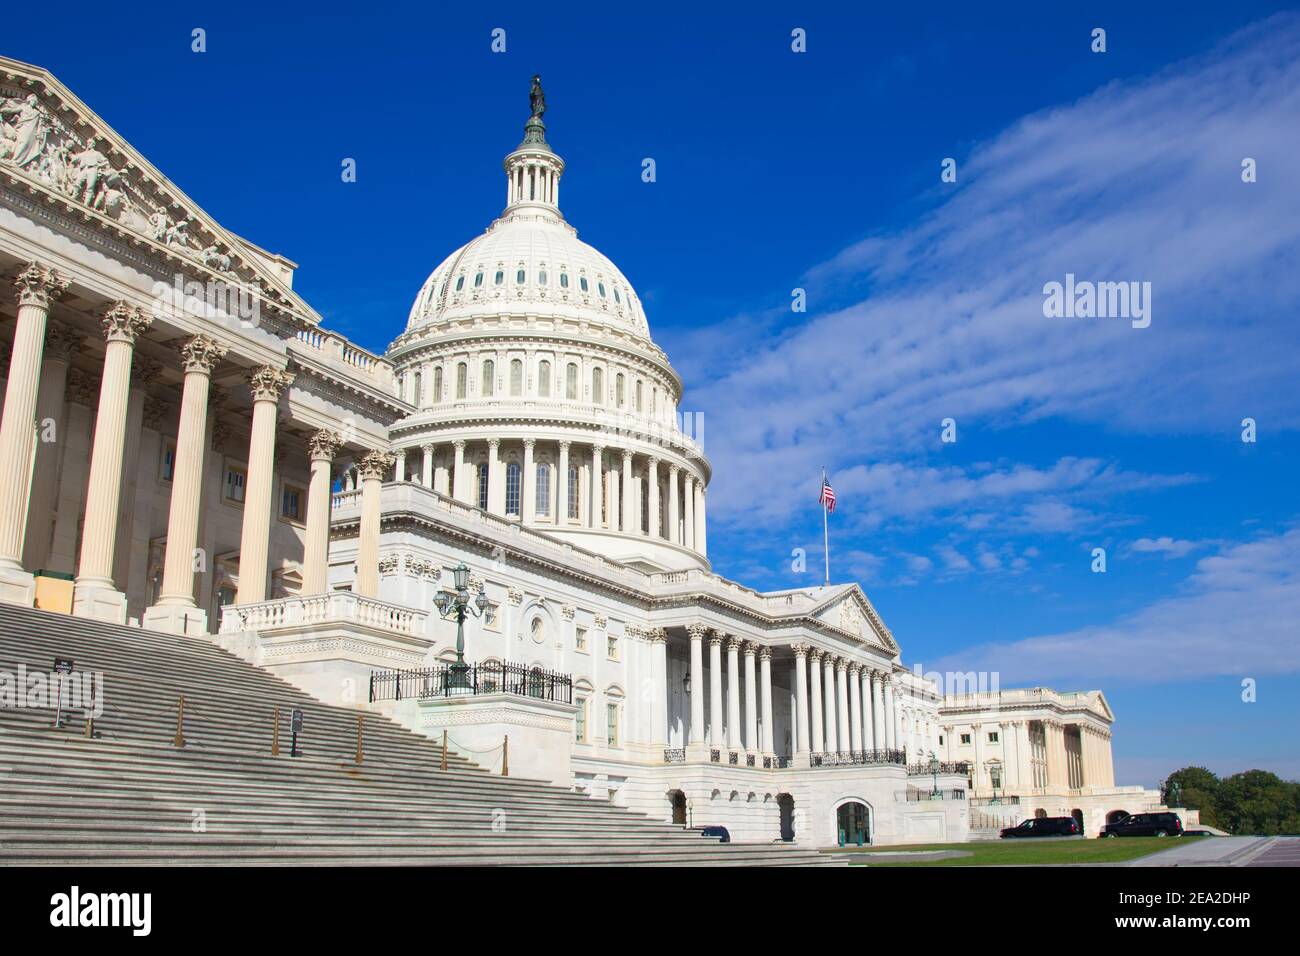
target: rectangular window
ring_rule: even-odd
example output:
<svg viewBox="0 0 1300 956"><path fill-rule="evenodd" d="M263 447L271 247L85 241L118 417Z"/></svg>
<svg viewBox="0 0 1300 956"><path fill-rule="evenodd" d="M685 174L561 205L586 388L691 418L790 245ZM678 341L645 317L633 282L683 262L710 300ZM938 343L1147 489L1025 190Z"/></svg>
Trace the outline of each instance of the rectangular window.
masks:
<svg viewBox="0 0 1300 956"><path fill-rule="evenodd" d="M550 517L550 505L551 501L550 486L550 465L546 463L538 463L536 467L536 495L535 510L538 517L546 518Z"/></svg>
<svg viewBox="0 0 1300 956"><path fill-rule="evenodd" d="M174 442L169 441L164 448L161 477L163 481L173 481L176 457L176 447Z"/></svg>
<svg viewBox="0 0 1300 956"><path fill-rule="evenodd" d="M242 469L228 465L225 477L225 496L227 500L242 503L245 497L246 472Z"/></svg>
<svg viewBox="0 0 1300 956"><path fill-rule="evenodd" d="M568 363L566 370L566 399L575 401L578 397L578 367L576 363Z"/></svg>
<svg viewBox="0 0 1300 956"><path fill-rule="evenodd" d="M579 743L587 743L587 723L588 703L586 699L582 698L576 699L577 709L575 715L575 740Z"/></svg>
<svg viewBox="0 0 1300 956"><path fill-rule="evenodd" d="M578 626L575 630L575 649L583 652L587 651L587 632L585 628Z"/></svg>
<svg viewBox="0 0 1300 956"><path fill-rule="evenodd" d="M945 736L941 735L938 738L938 742L939 746L943 746L944 742L944 737Z"/></svg>
<svg viewBox="0 0 1300 956"><path fill-rule="evenodd" d="M960 740L961 744L965 745L969 745L971 742L971 734L960 734Z"/></svg>
<svg viewBox="0 0 1300 956"><path fill-rule="evenodd" d="M990 743L997 743L999 740L999 736L998 732L990 732L988 735L988 739Z"/></svg>
<svg viewBox="0 0 1300 956"><path fill-rule="evenodd" d="M572 520L576 520L579 516L579 467L570 465L567 486L567 517Z"/></svg>
<svg viewBox="0 0 1300 956"><path fill-rule="evenodd" d="M607 637L607 655L610 660L618 660L618 637L610 633Z"/></svg>
<svg viewBox="0 0 1300 956"><path fill-rule="evenodd" d="M617 747L619 738L618 733L619 729L618 727L619 709L617 703L609 703L607 706L607 744L611 747Z"/></svg>
<svg viewBox="0 0 1300 956"><path fill-rule="evenodd" d="M521 468L518 463L512 462L507 466L506 475L506 515L521 516L520 502L522 498L521 489Z"/></svg>
<svg viewBox="0 0 1300 956"><path fill-rule="evenodd" d="M991 787L996 790L1001 788L1002 782L1001 768L996 766L990 767L990 777Z"/></svg>
<svg viewBox="0 0 1300 956"><path fill-rule="evenodd" d="M281 517L300 522L303 518L303 507L305 495L303 490L292 485L284 484L282 491L282 500Z"/></svg>

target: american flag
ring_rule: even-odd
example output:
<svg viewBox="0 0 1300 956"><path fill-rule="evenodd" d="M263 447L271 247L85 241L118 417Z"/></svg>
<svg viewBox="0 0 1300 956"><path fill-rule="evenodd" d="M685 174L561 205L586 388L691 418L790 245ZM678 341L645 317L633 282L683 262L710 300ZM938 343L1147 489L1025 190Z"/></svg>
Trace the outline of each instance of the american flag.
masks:
<svg viewBox="0 0 1300 956"><path fill-rule="evenodd" d="M835 509L836 497L832 488L824 475L819 499L819 503L822 503L828 513L833 513Z"/></svg>

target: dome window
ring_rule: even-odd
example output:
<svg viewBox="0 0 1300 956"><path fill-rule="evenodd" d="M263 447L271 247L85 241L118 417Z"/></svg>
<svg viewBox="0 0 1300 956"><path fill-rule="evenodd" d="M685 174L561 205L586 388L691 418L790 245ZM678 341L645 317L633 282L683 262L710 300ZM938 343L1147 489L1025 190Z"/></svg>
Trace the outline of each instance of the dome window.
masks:
<svg viewBox="0 0 1300 956"><path fill-rule="evenodd" d="M598 293L601 298L606 298L606 289L601 281L598 285Z"/></svg>
<svg viewBox="0 0 1300 956"><path fill-rule="evenodd" d="M614 299L617 304L621 304L621 301L619 289L616 286L613 291L614 295Z"/></svg>
<svg viewBox="0 0 1300 956"><path fill-rule="evenodd" d="M548 279L547 272L543 270L539 272L538 281L540 286L547 286Z"/></svg>
<svg viewBox="0 0 1300 956"><path fill-rule="evenodd" d="M504 273L501 269L495 272L494 283L497 287L504 283Z"/></svg>
<svg viewBox="0 0 1300 956"><path fill-rule="evenodd" d="M560 276L560 284L561 288L569 288L569 281L567 273L561 271Z"/></svg>
<svg viewBox="0 0 1300 956"><path fill-rule="evenodd" d="M586 277L580 277L579 284L580 282L580 290L585 293L589 291L588 281L587 281Z"/></svg>
<svg viewBox="0 0 1300 956"><path fill-rule="evenodd" d="M484 277L481 271L476 274L473 284L475 288L479 288L482 286Z"/></svg>
<svg viewBox="0 0 1300 956"><path fill-rule="evenodd" d="M516 277L516 281L518 285L523 285L526 280L526 274L525 270L521 268L517 272Z"/></svg>
<svg viewBox="0 0 1300 956"><path fill-rule="evenodd" d="M463 289L464 281L464 276L462 275L458 277L455 287L455 291L459 292Z"/></svg>

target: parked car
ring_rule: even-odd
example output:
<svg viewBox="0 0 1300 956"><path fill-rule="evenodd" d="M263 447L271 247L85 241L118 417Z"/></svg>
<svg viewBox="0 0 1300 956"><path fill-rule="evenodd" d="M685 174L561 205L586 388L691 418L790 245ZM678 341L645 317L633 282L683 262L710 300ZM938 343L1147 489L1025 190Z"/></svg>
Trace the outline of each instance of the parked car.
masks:
<svg viewBox="0 0 1300 956"><path fill-rule="evenodd" d="M1134 814L1105 826L1100 835L1107 838L1136 836L1181 837L1184 831L1181 819L1175 812L1152 812Z"/></svg>
<svg viewBox="0 0 1300 956"><path fill-rule="evenodd" d="M1079 823L1072 817L1039 817L1026 819L1017 826L1001 830L1000 837L1004 839L1014 838L1079 835L1080 831Z"/></svg>
<svg viewBox="0 0 1300 956"><path fill-rule="evenodd" d="M718 838L720 843L730 843L730 832L723 826L712 825L702 827L700 832L702 837Z"/></svg>

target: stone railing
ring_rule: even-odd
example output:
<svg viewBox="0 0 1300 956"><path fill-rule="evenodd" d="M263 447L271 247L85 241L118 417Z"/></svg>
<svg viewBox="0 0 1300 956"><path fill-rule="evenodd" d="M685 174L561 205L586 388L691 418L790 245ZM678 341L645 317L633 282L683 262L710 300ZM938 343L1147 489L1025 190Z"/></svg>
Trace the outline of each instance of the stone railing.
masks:
<svg viewBox="0 0 1300 956"><path fill-rule="evenodd" d="M290 597L251 604L226 606L223 610L220 633L234 633L242 631L273 631L280 628L296 628L308 625L350 623L398 634L419 635L424 634L427 612L406 607L344 591L335 591L328 594L300 597Z"/></svg>
<svg viewBox="0 0 1300 956"><path fill-rule="evenodd" d="M392 364L385 359L357 346L341 335L318 327L299 328L291 344L291 348L322 360L326 363L334 365L371 382L374 387L395 398L396 388Z"/></svg>

